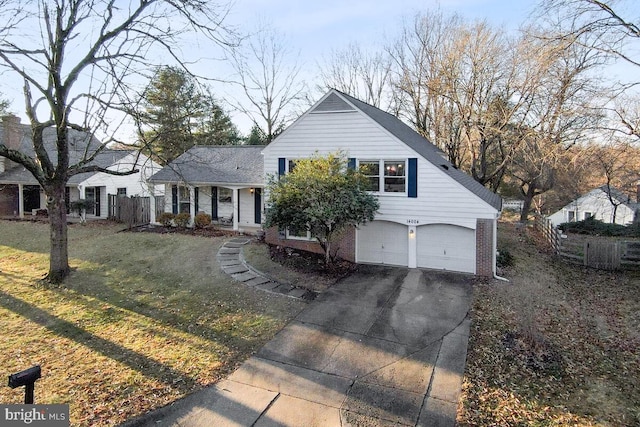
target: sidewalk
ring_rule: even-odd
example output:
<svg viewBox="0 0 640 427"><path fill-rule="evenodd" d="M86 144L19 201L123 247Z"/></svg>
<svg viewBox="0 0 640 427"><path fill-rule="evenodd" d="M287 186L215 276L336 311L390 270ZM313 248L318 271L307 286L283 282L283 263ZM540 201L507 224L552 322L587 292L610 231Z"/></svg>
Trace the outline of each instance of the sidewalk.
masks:
<svg viewBox="0 0 640 427"><path fill-rule="evenodd" d="M470 276L402 268L372 266L365 272L359 272L345 279L317 298L256 354L225 380L124 425L131 426L405 426L454 426L458 399L462 383L470 323L467 313L471 299ZM247 285L257 287L267 284L253 282L246 271L233 272L232 257L240 253L241 241L231 242L239 247L225 245L230 251L220 251L218 258L225 270L243 280Z"/></svg>

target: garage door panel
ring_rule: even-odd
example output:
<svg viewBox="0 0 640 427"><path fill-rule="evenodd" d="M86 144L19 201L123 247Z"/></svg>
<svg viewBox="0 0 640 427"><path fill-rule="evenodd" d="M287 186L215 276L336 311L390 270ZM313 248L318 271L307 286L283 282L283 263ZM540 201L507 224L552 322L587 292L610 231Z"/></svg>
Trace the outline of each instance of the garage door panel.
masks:
<svg viewBox="0 0 640 427"><path fill-rule="evenodd" d="M385 221L373 221L359 228L357 234L358 262L406 266L408 263L408 235L406 225Z"/></svg>
<svg viewBox="0 0 640 427"><path fill-rule="evenodd" d="M475 261L476 257L475 238L475 230L447 224L434 224L417 227L417 263L418 267L464 272L475 273Z"/></svg>

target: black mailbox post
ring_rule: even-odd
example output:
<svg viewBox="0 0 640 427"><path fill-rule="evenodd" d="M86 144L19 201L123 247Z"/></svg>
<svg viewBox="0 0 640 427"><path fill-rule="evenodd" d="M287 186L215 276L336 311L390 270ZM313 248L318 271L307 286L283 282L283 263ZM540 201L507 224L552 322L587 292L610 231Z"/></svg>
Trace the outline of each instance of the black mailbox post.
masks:
<svg viewBox="0 0 640 427"><path fill-rule="evenodd" d="M35 381L41 377L41 369L40 365L37 365L17 373L9 375L8 385L12 388L16 388L21 386L25 386L25 397L24 404L34 404L34 387Z"/></svg>

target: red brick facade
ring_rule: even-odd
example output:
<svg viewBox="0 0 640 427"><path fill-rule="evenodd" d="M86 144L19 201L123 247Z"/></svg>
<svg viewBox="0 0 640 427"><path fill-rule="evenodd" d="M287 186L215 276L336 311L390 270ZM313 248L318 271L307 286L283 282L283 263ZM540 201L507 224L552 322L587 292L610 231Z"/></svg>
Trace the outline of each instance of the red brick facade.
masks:
<svg viewBox="0 0 640 427"><path fill-rule="evenodd" d="M265 241L270 244L293 248L294 249L309 251L310 252L323 254L324 252L317 241L312 241L293 239L285 239L275 226L266 230L265 237ZM337 254L339 258L352 262L355 262L355 227L351 227L343 233L340 239L336 244L338 248Z"/></svg>
<svg viewBox="0 0 640 427"><path fill-rule="evenodd" d="M476 232L476 273L478 276L489 277L493 277L493 259L494 255L493 240L493 234L494 230L493 223L494 220L486 219L477 219Z"/></svg>

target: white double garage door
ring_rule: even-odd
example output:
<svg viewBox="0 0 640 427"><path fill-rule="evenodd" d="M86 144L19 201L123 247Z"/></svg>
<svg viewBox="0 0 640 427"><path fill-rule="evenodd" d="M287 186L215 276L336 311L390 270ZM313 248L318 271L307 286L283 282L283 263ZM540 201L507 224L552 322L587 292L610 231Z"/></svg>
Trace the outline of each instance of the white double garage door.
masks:
<svg viewBox="0 0 640 427"><path fill-rule="evenodd" d="M410 239L415 239L415 254L417 267L471 273L475 273L476 263L476 243L475 230L463 227L447 224L436 224L424 225L415 227L415 236L410 235L408 226L402 224L386 221L374 221L360 227L357 231L357 251L356 258L357 262L406 266L410 265Z"/></svg>

